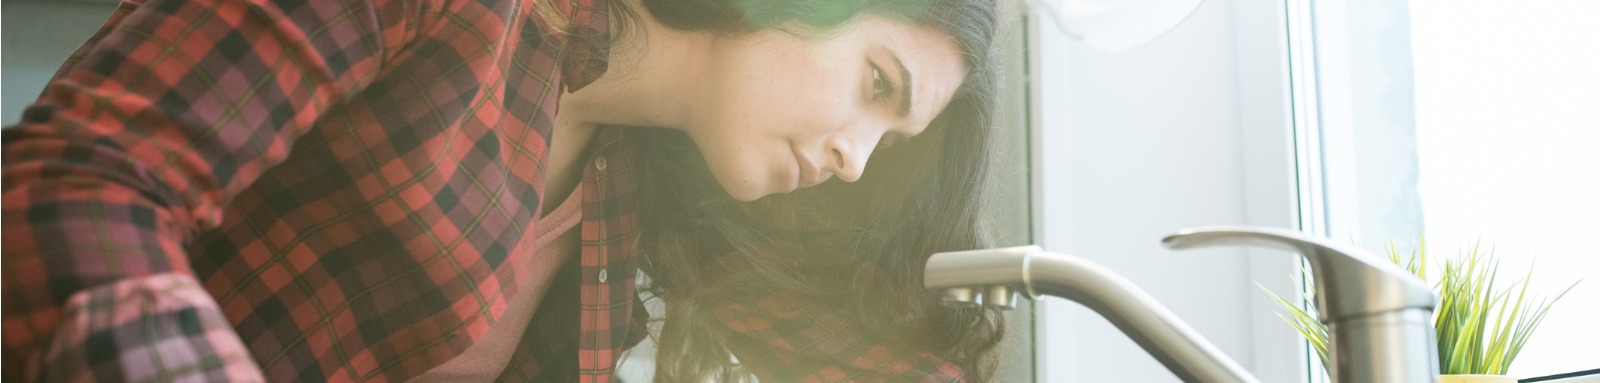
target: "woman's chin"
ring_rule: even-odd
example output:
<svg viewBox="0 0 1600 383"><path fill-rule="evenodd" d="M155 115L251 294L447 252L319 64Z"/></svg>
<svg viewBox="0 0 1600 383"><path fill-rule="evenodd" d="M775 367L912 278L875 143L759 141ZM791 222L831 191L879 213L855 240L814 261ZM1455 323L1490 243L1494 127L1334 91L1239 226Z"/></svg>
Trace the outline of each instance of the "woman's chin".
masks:
<svg viewBox="0 0 1600 383"><path fill-rule="evenodd" d="M724 185L724 190L734 199L743 202L751 202L773 194L779 194L775 192L764 190L760 190L754 187L731 188Z"/></svg>
<svg viewBox="0 0 1600 383"><path fill-rule="evenodd" d="M780 194L784 192L781 186L775 186L754 177L744 177L745 174L754 173L743 169L724 169L729 171L718 173L717 169L713 168L712 175L717 183L731 198L743 202L755 201L769 195Z"/></svg>

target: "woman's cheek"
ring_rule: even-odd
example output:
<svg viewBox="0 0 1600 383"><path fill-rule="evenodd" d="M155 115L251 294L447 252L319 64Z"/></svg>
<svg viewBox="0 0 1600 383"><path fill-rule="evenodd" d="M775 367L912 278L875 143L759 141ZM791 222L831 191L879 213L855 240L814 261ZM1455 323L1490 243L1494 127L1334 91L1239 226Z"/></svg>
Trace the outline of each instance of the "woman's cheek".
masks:
<svg viewBox="0 0 1600 383"><path fill-rule="evenodd" d="M765 182L766 174L756 167L760 162L754 161L735 161L721 164L729 177L718 177L718 181L724 189L733 197L738 200L747 201L758 199L772 192L769 183Z"/></svg>
<svg viewBox="0 0 1600 383"><path fill-rule="evenodd" d="M745 126L748 122L727 121L727 124L718 124L712 129L701 130L707 134L695 138L696 143L713 176L722 188L735 198L742 200L751 200L764 195L766 184L763 177L767 176L760 167L764 162L757 155L756 149L760 147L750 140L750 132L740 126Z"/></svg>

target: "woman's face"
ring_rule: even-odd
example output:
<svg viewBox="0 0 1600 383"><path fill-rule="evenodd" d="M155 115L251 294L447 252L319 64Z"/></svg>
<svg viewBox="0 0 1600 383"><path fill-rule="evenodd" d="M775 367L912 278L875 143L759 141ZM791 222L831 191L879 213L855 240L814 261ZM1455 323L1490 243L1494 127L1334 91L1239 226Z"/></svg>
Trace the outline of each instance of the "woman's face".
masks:
<svg viewBox="0 0 1600 383"><path fill-rule="evenodd" d="M696 142L717 181L736 199L747 201L819 184L834 176L851 183L860 177L873 151L919 135L948 103L964 77L964 64L954 39L936 29L877 16L862 16L834 30L807 37L778 30L765 30L745 35L718 37L707 59L710 80L703 84L700 101L691 103L690 120L684 130Z"/></svg>

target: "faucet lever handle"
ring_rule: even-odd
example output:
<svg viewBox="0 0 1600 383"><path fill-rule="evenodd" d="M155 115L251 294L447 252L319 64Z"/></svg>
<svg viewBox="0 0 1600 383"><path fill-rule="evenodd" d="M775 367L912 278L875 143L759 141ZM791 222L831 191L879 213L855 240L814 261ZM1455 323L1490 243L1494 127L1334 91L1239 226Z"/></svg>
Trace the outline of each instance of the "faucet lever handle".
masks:
<svg viewBox="0 0 1600 383"><path fill-rule="evenodd" d="M1174 249L1185 249L1229 245L1261 246L1297 252L1305 257L1311 265L1316 287L1316 301L1322 322L1329 323L1345 318L1411 308L1424 308L1430 311L1435 307L1435 298L1430 288L1416 277L1390 262L1358 248L1286 229L1237 226L1214 226L1186 229L1162 239L1163 246Z"/></svg>

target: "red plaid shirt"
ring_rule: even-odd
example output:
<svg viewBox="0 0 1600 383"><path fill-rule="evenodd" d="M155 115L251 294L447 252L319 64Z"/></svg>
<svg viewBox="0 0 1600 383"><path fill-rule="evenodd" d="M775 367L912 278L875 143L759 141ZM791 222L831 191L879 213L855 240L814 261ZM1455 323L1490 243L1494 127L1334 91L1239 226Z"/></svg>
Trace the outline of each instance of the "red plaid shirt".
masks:
<svg viewBox="0 0 1600 383"><path fill-rule="evenodd" d="M4 380L85 381L403 381L451 359L484 335L528 278L523 269L534 252L545 157L560 90L581 88L605 71L604 50L609 42L605 1L554 0L572 21L567 33L551 33L524 1L130 0L64 65L18 126L4 130ZM578 193L583 209L581 260L558 273L501 381L609 381L620 352L642 339L645 314L635 292L637 221L632 143L620 128L607 128L598 135ZM779 294L755 307L724 306L722 339L750 369L776 381L954 380L961 372L938 358L865 333L835 316L813 313L805 300Z"/></svg>

